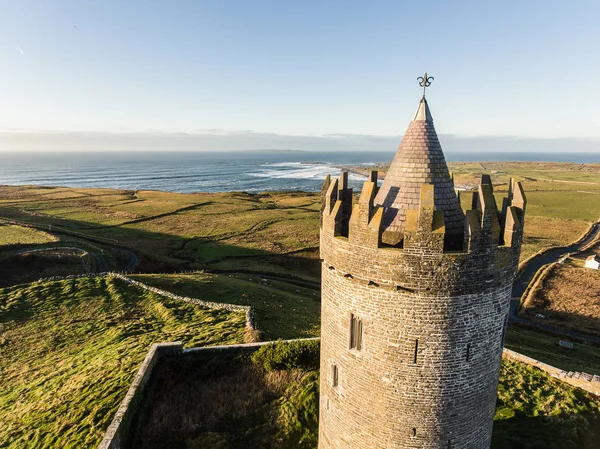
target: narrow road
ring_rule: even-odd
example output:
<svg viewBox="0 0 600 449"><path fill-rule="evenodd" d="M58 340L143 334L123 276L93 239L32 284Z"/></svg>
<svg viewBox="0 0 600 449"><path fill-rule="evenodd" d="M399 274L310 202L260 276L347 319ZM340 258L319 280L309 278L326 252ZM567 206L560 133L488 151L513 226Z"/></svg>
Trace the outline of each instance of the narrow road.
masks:
<svg viewBox="0 0 600 449"><path fill-rule="evenodd" d="M573 244L565 247L557 248L533 259L527 264L518 280L514 283L512 291L512 298L520 298L536 273L541 268L545 265L551 263L558 261L561 257L567 253L572 253L578 251L595 239L600 231L600 223L595 223L589 235L579 243Z"/></svg>
<svg viewBox="0 0 600 449"><path fill-rule="evenodd" d="M13 254L21 255L32 254L47 252L60 252L58 251L87 253L93 261L92 272L104 272L109 271L109 266L105 258L102 250L98 251L93 251L86 249L75 247L49 247L45 248L36 248L19 251Z"/></svg>
<svg viewBox="0 0 600 449"><path fill-rule="evenodd" d="M531 260L523 270L520 277L513 285L509 317L509 322L523 324L556 334L600 344L600 337L593 336L560 328L552 325L531 321L516 314L522 296L535 275L543 266L557 261L567 253L572 253L580 250L600 235L600 222L596 222L592 228L590 233L580 242L552 250Z"/></svg>
<svg viewBox="0 0 600 449"><path fill-rule="evenodd" d="M128 255L127 265L119 270L127 272L133 269L138 263L138 256L134 251L127 247L110 242L106 239L99 237L82 234L61 228L53 225L50 230L48 225L41 225L5 217L0 217L4 221L21 226L33 228L52 234L65 235L86 241L92 242L97 245L124 252ZM97 272L104 272L109 271L110 267L104 256L102 251L98 252L91 251L86 249L95 262Z"/></svg>

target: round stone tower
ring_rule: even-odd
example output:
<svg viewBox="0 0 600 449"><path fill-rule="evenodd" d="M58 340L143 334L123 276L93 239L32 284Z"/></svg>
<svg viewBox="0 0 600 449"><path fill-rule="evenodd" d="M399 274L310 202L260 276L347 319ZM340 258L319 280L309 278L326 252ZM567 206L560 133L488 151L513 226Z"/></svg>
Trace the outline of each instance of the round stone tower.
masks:
<svg viewBox="0 0 600 449"><path fill-rule="evenodd" d="M324 184L321 224L322 293L320 417L319 448L382 448L463 448L482 449L490 446L498 380L512 285L518 266L525 208L525 198L521 185L511 180L501 208L497 207L489 176L484 175L477 191L473 192L470 211L463 213L436 134L427 102L423 97L382 185L378 189L376 172L372 173L356 202L347 184L347 173L333 180L328 177Z"/></svg>

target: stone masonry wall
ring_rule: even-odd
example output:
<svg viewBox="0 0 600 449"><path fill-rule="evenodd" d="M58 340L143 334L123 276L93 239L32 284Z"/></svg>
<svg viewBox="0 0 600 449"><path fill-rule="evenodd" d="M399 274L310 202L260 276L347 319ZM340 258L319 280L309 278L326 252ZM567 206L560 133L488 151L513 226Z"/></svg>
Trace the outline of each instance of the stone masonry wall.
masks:
<svg viewBox="0 0 600 449"><path fill-rule="evenodd" d="M149 381L153 370L160 358L169 355L177 355L182 353L183 347L180 342L165 343L153 344L141 365L125 397L122 401L103 439L97 449L123 449L128 446L129 440L129 429L139 410L145 388Z"/></svg>
<svg viewBox="0 0 600 449"><path fill-rule="evenodd" d="M323 267L320 426L319 445L320 449L339 448L484 448L490 445L496 393L502 349L502 336L509 305L511 286L510 280L484 292L448 298L394 291L354 281L336 270L330 270L325 260ZM363 346L360 351L348 349L350 313L360 317L363 323ZM333 386L334 364L337 370L337 386Z"/></svg>
<svg viewBox="0 0 600 449"><path fill-rule="evenodd" d="M581 372L565 371L532 358L506 348L503 350L503 357L537 367L551 376L571 385L580 388L598 396L600 396L600 376Z"/></svg>

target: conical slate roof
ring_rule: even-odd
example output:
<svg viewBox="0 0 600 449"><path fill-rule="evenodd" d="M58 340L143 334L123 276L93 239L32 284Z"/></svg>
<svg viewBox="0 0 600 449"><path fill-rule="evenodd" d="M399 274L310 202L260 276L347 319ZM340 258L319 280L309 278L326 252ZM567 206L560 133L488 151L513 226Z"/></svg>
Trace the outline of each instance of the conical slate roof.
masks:
<svg viewBox="0 0 600 449"><path fill-rule="evenodd" d="M403 233L407 209L419 209L420 193L421 185L425 183L434 185L434 203L435 209L444 211L446 234L462 234L464 224L464 215L460 206L434 126L432 117L426 100L423 96L420 102L414 118L410 123L375 200L375 204L384 206L383 225L384 235L393 233L399 235Z"/></svg>

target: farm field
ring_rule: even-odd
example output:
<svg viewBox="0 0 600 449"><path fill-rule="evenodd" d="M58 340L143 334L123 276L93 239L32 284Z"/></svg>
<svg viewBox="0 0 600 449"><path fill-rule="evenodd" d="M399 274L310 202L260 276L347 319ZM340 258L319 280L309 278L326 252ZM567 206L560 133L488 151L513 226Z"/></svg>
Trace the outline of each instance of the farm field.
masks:
<svg viewBox="0 0 600 449"><path fill-rule="evenodd" d="M14 245L31 245L48 243L57 241L58 239L54 236L45 232L25 227L0 223L0 247Z"/></svg>
<svg viewBox="0 0 600 449"><path fill-rule="evenodd" d="M318 282L318 227L320 204L320 194L299 192L278 192L251 194L238 192L213 194L203 193L186 194L152 191L136 191L24 186L16 187L0 186L0 217L33 223L46 230L51 225L55 236L86 240L102 247L108 256L114 253L114 245L131 248L139 257L137 272L167 272L211 268L222 270L244 269L251 260L257 271L279 272L302 277ZM522 260L547 247L564 245L577 239L592 222L600 218L600 164L490 163L450 163L458 185L459 175L470 178L468 186L475 186L482 172L492 173L498 197L502 196L509 178L513 176L523 181L528 200ZM461 194L463 207L470 205L470 194ZM120 269L116 253L112 269Z"/></svg>
<svg viewBox="0 0 600 449"><path fill-rule="evenodd" d="M539 286L522 306L520 313L530 319L558 326L564 328L593 335L600 335L600 271L587 269L569 264L556 264L550 268ZM544 319L535 317L539 314L543 315Z"/></svg>
<svg viewBox="0 0 600 449"><path fill-rule="evenodd" d="M181 341L190 346L235 343L243 342L245 319L244 313L209 310L140 290L117 279L96 277L34 283L23 286L0 289L0 440L2 447L18 449L28 448L95 447L100 441L151 344L163 341Z"/></svg>
<svg viewBox="0 0 600 449"><path fill-rule="evenodd" d="M238 261L241 266L247 265L245 259L259 259L280 256L276 263L284 267L281 256L291 256L292 270L305 251L313 261L318 243L318 212L320 208L320 195L307 193L267 193L258 195L242 193L212 194L182 194L151 191L127 191L59 188L15 187L0 187L0 217L36 224L44 229L52 226L53 233L87 240L91 239L109 253L114 251L114 245L129 247L139 255L138 270L144 272L178 271L184 269L202 268L209 264Z"/></svg>

